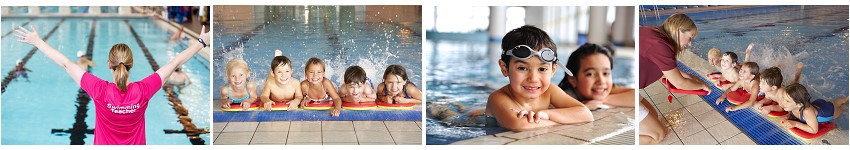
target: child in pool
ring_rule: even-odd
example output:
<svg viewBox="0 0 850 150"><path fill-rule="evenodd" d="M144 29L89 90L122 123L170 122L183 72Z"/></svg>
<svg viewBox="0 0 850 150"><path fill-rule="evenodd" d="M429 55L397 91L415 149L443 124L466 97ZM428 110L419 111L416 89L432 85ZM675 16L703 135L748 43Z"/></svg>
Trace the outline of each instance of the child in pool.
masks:
<svg viewBox="0 0 850 150"><path fill-rule="evenodd" d="M17 77L21 77L21 76L25 78L28 83L29 81L27 73L28 74L27 72L33 72L25 66L24 65L22 62L22 60L17 60L16 63L17 64L14 69L15 75ZM17 81L17 78L15 78L15 81Z"/></svg>
<svg viewBox="0 0 850 150"><path fill-rule="evenodd" d="M721 67L720 62L721 64L722 55L719 48L711 48L708 52L707 56L709 63L716 71L710 71L712 72L708 75L706 76L711 77L716 77L718 76L713 76L714 73L717 73L721 71Z"/></svg>
<svg viewBox="0 0 850 150"><path fill-rule="evenodd" d="M361 67L357 66L352 66L347 68L344 74L344 84L340 86L340 94L344 102L354 103L365 102L374 102L376 98L376 94L371 84L371 82L368 78L365 72ZM365 83L369 81L368 85Z"/></svg>
<svg viewBox="0 0 850 150"><path fill-rule="evenodd" d="M776 91L782 88L783 77L781 71L778 67L772 67L762 71L759 76L760 82L759 86L761 91L765 93L765 99L756 103L754 107L758 110L764 113L768 113L774 111L782 111L783 109L778 105L771 105L765 106L763 105L768 104L779 98ZM797 64L797 69L795 75L790 84L798 83L803 67L803 62Z"/></svg>
<svg viewBox="0 0 850 150"><path fill-rule="evenodd" d="M341 100L338 94L334 84L328 79L324 76L325 70L325 63L321 59L313 57L307 60L305 67L305 80L301 82L301 91L303 91L304 100L301 104L302 107L309 102L318 101L333 101L334 107L331 112L331 116L339 116L341 108Z"/></svg>
<svg viewBox="0 0 850 150"><path fill-rule="evenodd" d="M608 107L608 105L620 107L634 107L635 99L635 89L614 85L612 81L611 70L614 68L613 63L612 52L605 48L595 44L588 43L583 45L571 54L568 60L567 67L570 71L576 73L575 76L566 76L559 86L569 95L584 103L591 110Z"/></svg>
<svg viewBox="0 0 850 150"><path fill-rule="evenodd" d="M728 84L735 83L739 79L738 74L740 67L738 63L738 58L736 53L729 51L731 52L725 52L720 59L719 68L715 68L720 72L718 73L713 72L706 75L709 78L718 78L716 86L723 89L728 88ZM748 62L749 55L751 50L755 45L752 43L747 46L744 62ZM711 51L716 49L718 53L720 49L712 48L709 55L713 55ZM710 62L711 64L711 56L709 56ZM712 66L718 67L713 64ZM718 60L714 60L715 62Z"/></svg>
<svg viewBox="0 0 850 150"><path fill-rule="evenodd" d="M301 86L297 80L292 78L292 63L287 57L282 55L282 51L278 50L275 50L275 56L271 62L270 70L265 82L260 99L263 103L263 106L266 110L271 111L273 105L279 103L284 104L288 104L288 108L287 111L295 111L301 102L301 98L303 95L301 90Z"/></svg>
<svg viewBox="0 0 850 150"><path fill-rule="evenodd" d="M526 25L508 32L503 38L501 59L498 63L502 74L510 80L509 84L491 93L488 99L485 113L489 116L493 116L500 126L513 131L518 131L567 123L573 123L593 121L593 117L588 108L555 85L550 83L552 77L555 73L558 66L557 61L556 45L543 30L533 26Z"/></svg>
<svg viewBox="0 0 850 150"><path fill-rule="evenodd" d="M400 65L391 65L386 68L383 76L384 82L380 83L377 88L380 94L377 95L378 100L388 103L421 103L422 98L422 94L420 90L416 85L409 81L405 68Z"/></svg>
<svg viewBox="0 0 850 150"><path fill-rule="evenodd" d="M789 111L793 119L786 119L781 121L781 125L786 128L798 128L809 133L813 134L818 132L818 124L831 121L841 115L847 108L846 103L848 99L847 97L842 97L837 99L832 102L828 102L822 99L811 101L811 98L805 87L798 83L793 83L780 89L778 93L779 97L778 101L780 105L785 111ZM836 109L834 106L840 106Z"/></svg>
<svg viewBox="0 0 850 150"><path fill-rule="evenodd" d="M92 61L88 59L89 58L85 56L85 52L81 50L77 52L77 56L78 58L77 62L74 62L84 70L87 70L89 66L96 66L96 64Z"/></svg>
<svg viewBox="0 0 850 150"><path fill-rule="evenodd" d="M229 84L223 86L220 90L220 95L223 108L230 108L230 104L240 104L243 108L243 110L248 110L251 106L251 104L255 103L257 98L256 93L256 84L252 81L247 78L250 76L250 71L248 67L246 62L240 59L234 59L229 61L226 65L226 73Z"/></svg>
<svg viewBox="0 0 850 150"><path fill-rule="evenodd" d="M736 106L730 106L725 109L726 112L738 110L753 106L759 96L764 94L760 92L760 80L757 78L759 73L759 67L757 63L753 62L746 62L741 65L739 73L739 80L733 84L730 88L726 89L722 95L715 102L718 106L725 99L730 92L738 90L739 88L745 90L751 95L748 100L744 103Z"/></svg>
<svg viewBox="0 0 850 150"><path fill-rule="evenodd" d="M165 84L168 86L172 86L176 87L178 92L182 93L182 89L183 89L190 84L192 84L192 82L188 75L184 72L182 71L182 67L177 67L171 76L169 76L168 80Z"/></svg>

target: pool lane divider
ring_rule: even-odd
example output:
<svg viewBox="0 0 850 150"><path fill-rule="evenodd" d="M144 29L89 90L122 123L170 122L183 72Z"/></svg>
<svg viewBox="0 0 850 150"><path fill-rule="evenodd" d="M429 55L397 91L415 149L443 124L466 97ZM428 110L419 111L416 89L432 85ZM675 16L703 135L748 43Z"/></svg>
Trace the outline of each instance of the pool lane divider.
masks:
<svg viewBox="0 0 850 150"><path fill-rule="evenodd" d="M30 19L26 22L20 25L13 27L11 28L13 29L8 32L2 35L2 37L0 37L0 38L4 38L6 37L15 31L15 28L16 30L18 26L24 27L26 28L25 26L33 20L33 18L28 18Z"/></svg>
<svg viewBox="0 0 850 150"><path fill-rule="evenodd" d="M230 43L229 45L225 46L222 47L222 50L214 52L214 56L212 57L219 57L224 56L224 53L226 53L236 48L241 44L243 44L248 41L254 36L256 35L256 33L262 30L268 25L270 24L269 21L266 21L262 24L257 26L251 30L245 33L235 41Z"/></svg>
<svg viewBox="0 0 850 150"><path fill-rule="evenodd" d="M64 130L62 129L52 129L51 132L53 134L62 132L72 134L69 138L71 142L69 143L72 145L85 145L84 139L88 136L85 134L94 134L94 129L88 129L87 123L84 121L87 117L88 105L91 101L90 97L82 88L78 89L78 93L76 101L77 103L76 108L75 121L73 124L72 128ZM96 25L96 17L92 21L90 33L88 38L87 49L85 56L90 60L91 60L94 42L95 33ZM91 72L92 67L90 65L87 69L87 72Z"/></svg>
<svg viewBox="0 0 850 150"><path fill-rule="evenodd" d="M162 89L166 92L166 95L172 106L175 112L178 116L178 120L183 126L183 130L164 129L163 131L170 134L171 133L186 134L190 141L194 145L205 145L205 139L200 138L200 134L206 134L210 133L208 129L204 128L199 128L194 124L192 122L192 118L188 117L189 112L184 106L183 108L182 102L178 97L176 93L173 88L165 85ZM143 42L128 20L123 20L128 27L134 38L141 48L144 54L151 66L154 71L159 70L159 66L156 62Z"/></svg>
<svg viewBox="0 0 850 150"><path fill-rule="evenodd" d="M735 106L727 101L725 101L719 105L715 105L714 101L722 95L723 90L716 87L712 87L712 91L709 95L699 96L704 100L728 120L740 129L744 133L757 143L761 145L802 145L804 143L788 133L783 128L779 127L772 123L760 114L752 109L742 109L737 111L725 112L726 107ZM692 74L698 74L698 73L677 60L677 66L681 71ZM709 80L707 80L701 76L697 76L705 83L711 85Z"/></svg>
<svg viewBox="0 0 850 150"><path fill-rule="evenodd" d="M5 93L5 90L8 85L13 79L18 78L15 74L15 70L13 69L8 72L6 77L2 80L2 83L0 83L0 93ZM19 65L23 65L25 66L28 61L35 53L38 49L37 47L33 47L21 60L21 63L16 65L15 67L19 67ZM55 27L50 30L42 39L46 41L50 38L65 20L65 18L62 18L55 26Z"/></svg>

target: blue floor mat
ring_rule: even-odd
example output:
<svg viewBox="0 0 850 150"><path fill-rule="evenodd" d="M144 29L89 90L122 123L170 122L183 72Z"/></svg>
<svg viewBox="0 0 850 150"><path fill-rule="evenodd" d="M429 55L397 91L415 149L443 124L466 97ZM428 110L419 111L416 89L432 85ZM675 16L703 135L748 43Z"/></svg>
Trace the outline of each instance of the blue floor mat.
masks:
<svg viewBox="0 0 850 150"><path fill-rule="evenodd" d="M422 110L407 110L385 111L376 110L374 111L356 111L342 110L342 111L339 117L331 117L328 111L297 110L299 111L256 111L232 112L214 111L213 116L213 122L254 122L277 121L422 121Z"/></svg>
<svg viewBox="0 0 850 150"><path fill-rule="evenodd" d="M726 113L724 108L735 105L725 101L719 105L714 104L715 100L722 94L723 90L714 86L710 94L705 96L699 96L713 107L748 136L757 143L761 145L802 145L804 143L786 132L781 128L772 123L757 112L753 111L753 109L743 109ZM691 74L699 76L703 82L709 83L711 82L699 75L699 74L682 63L677 61L678 68L682 71Z"/></svg>

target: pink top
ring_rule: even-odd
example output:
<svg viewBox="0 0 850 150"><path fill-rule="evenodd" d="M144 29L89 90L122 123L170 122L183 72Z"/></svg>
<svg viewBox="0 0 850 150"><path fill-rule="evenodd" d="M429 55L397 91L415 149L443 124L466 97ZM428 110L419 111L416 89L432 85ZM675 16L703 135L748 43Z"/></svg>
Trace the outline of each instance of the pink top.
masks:
<svg viewBox="0 0 850 150"><path fill-rule="evenodd" d="M145 131L145 111L151 98L162 86L162 80L156 72L140 81L131 83L127 87L127 92L121 92L115 84L101 79L89 73L85 73L81 80L81 88L87 92L90 97L94 100L96 115L94 145L142 145L146 144Z"/></svg>

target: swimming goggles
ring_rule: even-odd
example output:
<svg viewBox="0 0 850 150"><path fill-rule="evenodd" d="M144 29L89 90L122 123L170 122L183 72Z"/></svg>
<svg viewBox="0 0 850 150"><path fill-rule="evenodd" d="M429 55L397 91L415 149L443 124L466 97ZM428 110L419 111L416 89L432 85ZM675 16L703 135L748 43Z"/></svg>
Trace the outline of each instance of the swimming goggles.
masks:
<svg viewBox="0 0 850 150"><path fill-rule="evenodd" d="M526 45L519 45L504 52L502 55L512 56L520 61L524 61L530 58L535 55L539 56L539 60L546 62L550 62L559 64L560 68L569 76L573 76L573 74L561 64L557 60L557 56L553 50L548 48L543 48L538 51L535 51L530 47Z"/></svg>

